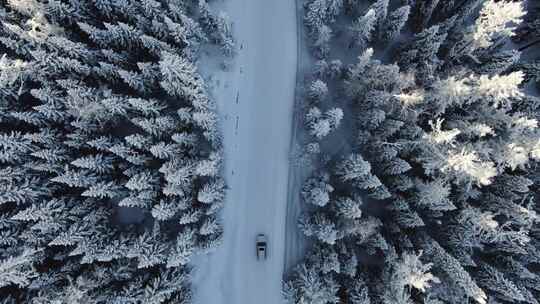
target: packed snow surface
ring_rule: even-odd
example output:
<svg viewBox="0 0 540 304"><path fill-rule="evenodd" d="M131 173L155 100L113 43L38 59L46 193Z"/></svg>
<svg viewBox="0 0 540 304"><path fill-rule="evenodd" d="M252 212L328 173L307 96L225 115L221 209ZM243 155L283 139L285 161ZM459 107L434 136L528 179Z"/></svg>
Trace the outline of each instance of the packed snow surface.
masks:
<svg viewBox="0 0 540 304"><path fill-rule="evenodd" d="M296 11L295 0L225 0L221 8L229 15L238 47L233 65L226 71L213 72L213 78L210 82L212 93L218 104L218 110L221 118L225 152L225 177L229 188L223 212L224 237L223 244L214 252L194 259L194 302L200 304L282 304L281 290L284 266L285 227L287 200L288 159L291 139L297 53ZM256 261L255 240L258 233L266 234L268 241L268 260Z"/></svg>

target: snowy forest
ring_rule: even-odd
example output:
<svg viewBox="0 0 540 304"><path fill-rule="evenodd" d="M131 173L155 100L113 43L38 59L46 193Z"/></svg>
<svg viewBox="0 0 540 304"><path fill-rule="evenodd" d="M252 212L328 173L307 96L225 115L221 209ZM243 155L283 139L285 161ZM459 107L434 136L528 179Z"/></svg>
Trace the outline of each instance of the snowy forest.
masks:
<svg viewBox="0 0 540 304"><path fill-rule="evenodd" d="M538 85L540 81L540 6L538 1L484 0L379 0L373 1L335 0L303 0L304 31L313 61L303 82L302 103L304 134L302 138L303 162L312 168L312 173L302 186L303 212L298 225L310 243L310 248L303 261L289 275L284 285L284 293L290 303L410 304L517 303L537 304L540 298L540 219L538 203L540 146Z"/></svg>
<svg viewBox="0 0 540 304"><path fill-rule="evenodd" d="M271 292L291 304L491 304L540 303L540 99L540 0L0 0L0 304L56 304L71 303L140 304L214 302L194 300L198 285L203 282L224 299L219 304L245 304L251 296L263 303L274 302ZM289 111L255 111L259 100L273 100L276 95L262 86L277 77L289 52L267 61L259 55L284 36L282 25L297 33L298 55L298 70L292 126L294 135L279 134L264 123L281 124L286 120L272 116ZM292 269L273 269L277 264L292 258L274 248L292 251L302 248L279 233L290 234L278 209L291 215L289 195L254 180L252 192L245 191L246 180L271 175L275 184L290 167L299 166L310 174L300 182L301 214L296 221L307 251ZM291 158L260 159L251 148L258 131L296 141ZM196 276L196 259L226 246L218 262L237 260L245 242L251 244L245 264L207 265L222 281L207 274ZM295 21L288 5L264 6L265 1L291 1L298 5L299 19ZM265 234L264 254L245 235ZM250 222L266 221L269 231L248 231ZM229 2L237 20L231 20L217 8ZM231 205L229 179L234 181L236 197L245 205ZM221 92L230 110L225 116L214 93ZM236 208L222 217L224 207L249 205L251 212ZM260 16L252 13L276 14L259 27ZM268 149L269 154L287 153L285 145ZM267 201L244 193L267 193ZM243 222L230 231L222 227L231 222ZM219 65L219 72L213 70L205 59ZM280 83L273 88L289 89L289 83ZM268 147L279 141L263 138ZM247 291L245 280L258 287ZM279 168L273 172L261 172L260 168ZM308 58L303 58L302 45L308 49ZM261 209L268 221L252 210ZM283 284L273 276L284 274ZM287 100L271 109L288 106Z"/></svg>
<svg viewBox="0 0 540 304"><path fill-rule="evenodd" d="M234 46L228 21L210 9L206 1L162 0L2 0L0 8L0 227L0 303L190 303L191 293L188 262L193 254L210 251L220 243L222 229L217 219L226 186L221 176L222 150L214 103L208 96L205 84L194 66L201 48L210 45L221 50L223 56L230 56Z"/></svg>

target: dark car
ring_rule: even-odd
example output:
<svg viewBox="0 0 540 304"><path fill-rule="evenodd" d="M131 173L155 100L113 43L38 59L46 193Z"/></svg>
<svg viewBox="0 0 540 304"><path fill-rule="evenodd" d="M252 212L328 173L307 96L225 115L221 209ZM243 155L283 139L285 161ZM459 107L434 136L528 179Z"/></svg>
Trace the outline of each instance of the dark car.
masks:
<svg viewBox="0 0 540 304"><path fill-rule="evenodd" d="M256 240L256 250L257 260L265 260L267 257L267 240L265 235L263 234L258 234Z"/></svg>

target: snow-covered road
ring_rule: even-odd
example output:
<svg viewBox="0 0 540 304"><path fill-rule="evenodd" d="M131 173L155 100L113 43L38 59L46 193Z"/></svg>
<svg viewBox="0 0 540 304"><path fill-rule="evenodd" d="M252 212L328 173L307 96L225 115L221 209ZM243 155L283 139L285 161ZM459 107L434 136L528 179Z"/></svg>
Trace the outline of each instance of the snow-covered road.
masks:
<svg viewBox="0 0 540 304"><path fill-rule="evenodd" d="M213 73L213 93L221 117L225 151L225 176L229 188L223 212L224 230L224 241L220 248L208 255L196 257L193 264L194 304L281 304L281 287L284 264L285 228L287 196L288 160L291 136L297 54L296 9L295 0L225 0L222 8L233 22L233 29L239 48L232 67L226 72ZM266 233L269 243L269 258L265 261L257 261L255 254L255 238L258 233Z"/></svg>

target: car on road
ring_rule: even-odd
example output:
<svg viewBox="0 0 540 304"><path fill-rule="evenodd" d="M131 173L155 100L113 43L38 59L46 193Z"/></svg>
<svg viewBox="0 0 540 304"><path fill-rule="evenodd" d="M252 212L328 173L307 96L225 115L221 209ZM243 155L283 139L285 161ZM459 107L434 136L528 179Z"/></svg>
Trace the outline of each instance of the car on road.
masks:
<svg viewBox="0 0 540 304"><path fill-rule="evenodd" d="M257 260L266 260L267 256L267 239L265 235L263 234L258 234L256 238L256 252Z"/></svg>

